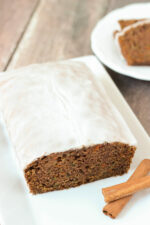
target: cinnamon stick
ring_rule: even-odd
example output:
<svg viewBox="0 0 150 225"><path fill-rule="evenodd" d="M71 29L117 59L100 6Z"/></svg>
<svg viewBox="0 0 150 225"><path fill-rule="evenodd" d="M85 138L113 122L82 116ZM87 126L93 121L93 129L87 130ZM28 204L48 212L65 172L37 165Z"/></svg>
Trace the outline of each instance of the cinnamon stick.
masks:
<svg viewBox="0 0 150 225"><path fill-rule="evenodd" d="M111 217L112 218L116 218L128 202L132 197L132 195L125 197L115 201L108 203L103 209L103 213L106 215ZM134 180L134 179L142 177L147 175L150 170L150 160L148 159L144 159L139 165L137 168L128 180L129 181Z"/></svg>
<svg viewBox="0 0 150 225"><path fill-rule="evenodd" d="M104 188L102 191L104 196L105 201L107 202L111 202L117 200L135 193L138 191L145 189L150 187L150 175L148 176L142 177L134 180L132 181L125 182L108 188Z"/></svg>

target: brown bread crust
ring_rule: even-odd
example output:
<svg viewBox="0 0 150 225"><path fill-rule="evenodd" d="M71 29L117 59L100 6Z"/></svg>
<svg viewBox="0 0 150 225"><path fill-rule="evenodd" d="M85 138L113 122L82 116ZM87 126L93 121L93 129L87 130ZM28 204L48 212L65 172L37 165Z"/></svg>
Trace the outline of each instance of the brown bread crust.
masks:
<svg viewBox="0 0 150 225"><path fill-rule="evenodd" d="M123 27L124 28L137 22L145 20L146 19L130 19L128 20L119 20L118 22L122 31ZM119 31L120 33L120 30L115 30L113 34L113 36L114 38Z"/></svg>
<svg viewBox="0 0 150 225"><path fill-rule="evenodd" d="M118 22L121 28L122 29L137 22L145 20L146 19L131 19L127 20L119 20Z"/></svg>

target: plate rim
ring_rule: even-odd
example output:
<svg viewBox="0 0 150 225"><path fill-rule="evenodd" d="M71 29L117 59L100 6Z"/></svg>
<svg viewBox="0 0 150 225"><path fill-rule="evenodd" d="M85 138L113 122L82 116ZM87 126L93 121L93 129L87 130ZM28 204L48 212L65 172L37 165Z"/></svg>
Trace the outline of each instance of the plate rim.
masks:
<svg viewBox="0 0 150 225"><path fill-rule="evenodd" d="M100 19L96 24L91 33L90 39L91 43L91 47L92 51L93 52L96 57L97 55L98 60L108 67L109 68L114 71L120 74L121 75L129 77L140 80L146 81L150 81L150 77L142 77L142 74L140 77L136 75L136 72L132 71L131 70L129 74L125 73L125 70L120 67L118 67L114 64L109 61L106 61L106 60L102 53L97 48L95 45L95 36L97 36L97 34L100 24L108 18L106 17L112 17L112 15L117 13L125 9L133 7L138 6L138 7L142 5L150 5L150 2L146 2L144 3L137 3L131 4L133 3L118 8L113 10Z"/></svg>

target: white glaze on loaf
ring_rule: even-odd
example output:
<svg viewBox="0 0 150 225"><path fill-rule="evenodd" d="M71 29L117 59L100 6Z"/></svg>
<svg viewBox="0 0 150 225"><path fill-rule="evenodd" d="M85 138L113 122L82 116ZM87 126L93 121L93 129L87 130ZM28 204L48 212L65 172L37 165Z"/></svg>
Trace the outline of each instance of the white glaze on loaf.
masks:
<svg viewBox="0 0 150 225"><path fill-rule="evenodd" d="M132 29L137 27L142 26L145 24L149 24L150 23L150 19L144 19L146 20L139 21L129 25L125 27L119 31L117 33L115 37L117 40L118 38L118 37L122 36L128 31Z"/></svg>
<svg viewBox="0 0 150 225"><path fill-rule="evenodd" d="M89 146L106 142L114 142L116 141L126 143L130 145L136 145L136 141L120 114L110 101L98 78L96 78L84 63L67 60L69 61L33 65L9 72L1 73L0 80L0 106L12 142L18 159L22 169L25 169L27 165L39 157L56 152L60 152L72 149L80 148L83 146Z"/></svg>

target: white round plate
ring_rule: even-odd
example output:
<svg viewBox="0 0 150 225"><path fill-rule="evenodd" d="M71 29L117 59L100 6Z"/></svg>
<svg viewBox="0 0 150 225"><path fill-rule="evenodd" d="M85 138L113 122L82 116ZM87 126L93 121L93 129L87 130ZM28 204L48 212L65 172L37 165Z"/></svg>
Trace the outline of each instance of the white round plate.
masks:
<svg viewBox="0 0 150 225"><path fill-rule="evenodd" d="M139 3L135 4L132 4L119 9L115 10L108 14L102 19L100 20L94 29L91 36L91 45L92 49L95 54L100 60L100 61L113 70L123 75L129 76L138 79L150 81L150 66L128 66L126 62L121 55L113 37L113 32L118 29L120 29L117 21L120 19L149 18L150 18L150 3Z"/></svg>

